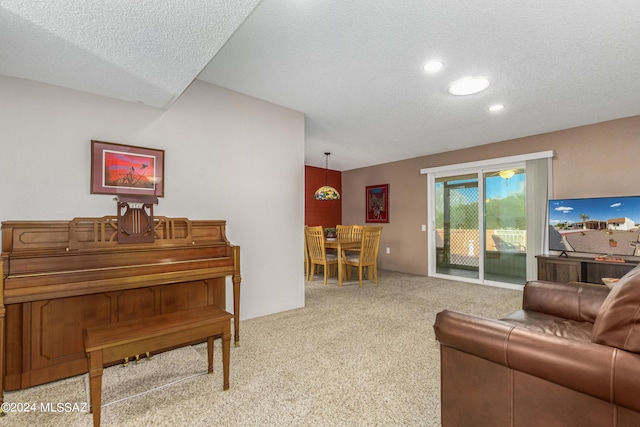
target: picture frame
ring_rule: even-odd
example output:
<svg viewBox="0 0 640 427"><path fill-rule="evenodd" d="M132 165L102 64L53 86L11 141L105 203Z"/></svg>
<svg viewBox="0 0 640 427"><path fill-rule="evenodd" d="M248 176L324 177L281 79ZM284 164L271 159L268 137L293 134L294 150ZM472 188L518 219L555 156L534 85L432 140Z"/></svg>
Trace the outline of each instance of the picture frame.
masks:
<svg viewBox="0 0 640 427"><path fill-rule="evenodd" d="M366 186L366 223L389 223L389 183L380 185Z"/></svg>
<svg viewBox="0 0 640 427"><path fill-rule="evenodd" d="M91 140L91 194L134 195L144 195L160 197L164 197L164 150L100 141Z"/></svg>

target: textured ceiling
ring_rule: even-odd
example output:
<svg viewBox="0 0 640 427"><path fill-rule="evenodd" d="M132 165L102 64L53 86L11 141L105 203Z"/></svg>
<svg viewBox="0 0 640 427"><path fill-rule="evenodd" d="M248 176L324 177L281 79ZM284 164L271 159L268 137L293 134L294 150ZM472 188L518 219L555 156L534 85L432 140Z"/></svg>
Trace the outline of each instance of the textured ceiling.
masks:
<svg viewBox="0 0 640 427"><path fill-rule="evenodd" d="M547 0L508 2L469 0L352 0L197 0L181 1L135 0L51 0L44 2L0 0L0 74L34 80L166 109L195 78L304 112L306 164L325 167L324 151L332 151L329 167L344 170L473 146L640 114L640 0ZM446 93L448 84L467 75L488 76L493 85L477 95L455 97ZM438 58L446 64L440 73L429 75L420 71L424 60ZM493 103L504 103L505 110L490 114L486 108Z"/></svg>
<svg viewBox="0 0 640 427"><path fill-rule="evenodd" d="M198 78L306 113L306 164L324 167L324 151L332 151L329 167L342 170L457 149L640 114L640 0L593 1L583 0L488 1L484 0L361 0L353 1L325 0L263 0ZM448 84L467 75L489 76L493 83L486 91L467 97L453 97L447 93ZM440 73L429 76L420 70L424 61L435 56L446 64ZM488 114L488 105L502 102L507 108L496 114Z"/></svg>
<svg viewBox="0 0 640 427"><path fill-rule="evenodd" d="M169 106L188 86L259 2L259 0L197 0L177 1L139 0L48 0L44 1L0 0L0 74L33 80L162 108Z"/></svg>

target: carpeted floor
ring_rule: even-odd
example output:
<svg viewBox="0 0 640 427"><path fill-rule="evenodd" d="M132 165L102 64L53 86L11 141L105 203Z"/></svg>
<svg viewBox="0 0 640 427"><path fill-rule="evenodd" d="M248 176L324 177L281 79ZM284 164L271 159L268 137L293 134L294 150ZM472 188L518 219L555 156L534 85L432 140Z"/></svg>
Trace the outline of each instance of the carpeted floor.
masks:
<svg viewBox="0 0 640 427"><path fill-rule="evenodd" d="M102 426L439 426L439 350L432 328L436 313L446 308L493 318L499 317L521 307L522 292L380 270L380 286L367 281L361 290L356 282L348 282L340 288L333 278L325 288L317 276L313 283L306 282L306 307L242 322L241 347L231 349L230 391L222 391L221 342L216 339L213 375L206 375L206 344L188 347L161 354L125 368L117 366L106 369L104 374ZM0 419L0 426L92 426L92 416L87 412L79 412L87 401L87 376L84 375L28 389L5 393L5 403L24 404L36 412L8 414ZM58 403L69 403L71 412L46 410Z"/></svg>

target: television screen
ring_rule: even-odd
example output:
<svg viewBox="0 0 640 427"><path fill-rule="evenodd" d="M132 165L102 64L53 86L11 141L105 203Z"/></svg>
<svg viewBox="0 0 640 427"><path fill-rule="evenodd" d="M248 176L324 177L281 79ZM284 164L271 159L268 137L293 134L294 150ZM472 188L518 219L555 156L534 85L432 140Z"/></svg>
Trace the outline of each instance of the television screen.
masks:
<svg viewBox="0 0 640 427"><path fill-rule="evenodd" d="M626 196L621 197L586 198L568 199L555 199L549 200L548 213L548 241L550 250L621 256L640 256L640 196Z"/></svg>

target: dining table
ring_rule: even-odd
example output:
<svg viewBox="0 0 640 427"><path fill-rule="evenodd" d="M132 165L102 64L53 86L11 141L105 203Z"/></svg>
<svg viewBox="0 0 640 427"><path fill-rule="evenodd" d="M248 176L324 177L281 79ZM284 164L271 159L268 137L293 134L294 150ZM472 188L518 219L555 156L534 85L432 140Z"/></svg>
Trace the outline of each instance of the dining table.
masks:
<svg viewBox="0 0 640 427"><path fill-rule="evenodd" d="M343 250L353 249L356 248L360 248L361 244L361 240L351 239L325 238L325 248L337 250L338 264L338 285L342 286L344 270L344 264L342 260Z"/></svg>

